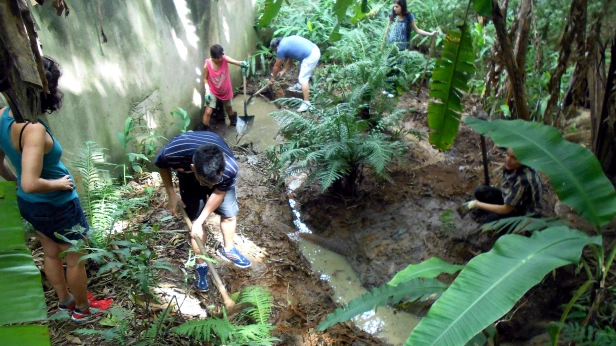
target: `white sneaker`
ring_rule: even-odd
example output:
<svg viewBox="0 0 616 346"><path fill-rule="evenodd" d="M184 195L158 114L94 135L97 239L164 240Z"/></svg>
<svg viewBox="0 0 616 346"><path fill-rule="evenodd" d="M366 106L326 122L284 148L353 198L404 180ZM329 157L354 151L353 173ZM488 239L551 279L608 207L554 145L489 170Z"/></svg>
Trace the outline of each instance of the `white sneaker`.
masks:
<svg viewBox="0 0 616 346"><path fill-rule="evenodd" d="M390 98L394 98L394 95L390 93L388 93L387 92L386 97L392 99Z"/></svg>
<svg viewBox="0 0 616 346"><path fill-rule="evenodd" d="M297 109L297 112L306 112L311 105L312 104L308 101L304 101L301 106Z"/></svg>
<svg viewBox="0 0 616 346"><path fill-rule="evenodd" d="M302 91L302 88L300 84L298 83L296 83L296 84L288 88L289 91L292 91L297 92Z"/></svg>
<svg viewBox="0 0 616 346"><path fill-rule="evenodd" d="M383 89L382 94L386 96L388 93L389 95L388 91L384 90Z"/></svg>

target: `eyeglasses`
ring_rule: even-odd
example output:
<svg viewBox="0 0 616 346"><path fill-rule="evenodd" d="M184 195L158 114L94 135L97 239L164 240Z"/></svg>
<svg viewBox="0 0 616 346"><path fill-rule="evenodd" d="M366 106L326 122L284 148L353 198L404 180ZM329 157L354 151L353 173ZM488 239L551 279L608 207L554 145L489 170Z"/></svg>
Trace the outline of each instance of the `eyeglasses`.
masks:
<svg viewBox="0 0 616 346"><path fill-rule="evenodd" d="M210 187L214 185L213 184L209 184L201 180L199 176L196 172L193 172L195 175L196 180L199 182L200 186Z"/></svg>

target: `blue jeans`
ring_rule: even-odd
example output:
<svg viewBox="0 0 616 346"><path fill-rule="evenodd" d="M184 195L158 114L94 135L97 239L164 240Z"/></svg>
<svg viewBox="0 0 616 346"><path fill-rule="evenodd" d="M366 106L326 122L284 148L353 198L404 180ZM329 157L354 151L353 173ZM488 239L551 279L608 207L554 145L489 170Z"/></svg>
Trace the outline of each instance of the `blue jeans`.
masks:
<svg viewBox="0 0 616 346"><path fill-rule="evenodd" d="M62 205L56 205L48 203L32 203L18 197L18 204L21 216L33 226L35 230L43 234L57 243L62 244L68 243L54 236L56 232L71 240L83 239L88 231L89 227L78 198L76 198Z"/></svg>

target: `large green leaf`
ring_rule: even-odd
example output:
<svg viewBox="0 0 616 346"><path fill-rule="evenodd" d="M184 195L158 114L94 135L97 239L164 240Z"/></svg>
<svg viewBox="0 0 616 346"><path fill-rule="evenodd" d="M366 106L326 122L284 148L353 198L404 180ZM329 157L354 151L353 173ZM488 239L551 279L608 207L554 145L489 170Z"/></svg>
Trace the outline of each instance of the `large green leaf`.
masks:
<svg viewBox="0 0 616 346"><path fill-rule="evenodd" d="M468 82L475 70L474 63L475 59L469 27L465 24L460 27L461 31L454 31L447 36L441 58L436 61L431 80L429 96L439 100L435 102L430 102L428 109L428 124L431 131L429 138L430 143L439 149L446 150L451 147L458 131L460 120L460 114L462 110L461 99L464 91L468 91Z"/></svg>
<svg viewBox="0 0 616 346"><path fill-rule="evenodd" d="M601 236L591 237L582 232L564 227L552 227L540 232L536 232L529 238L518 235L505 235L498 240L491 251L480 255L471 260L444 294L434 304L427 315L413 331L405 345L463 345L491 323L506 314L522 296L533 286L540 282L545 275L557 267L578 262L583 248L590 243L601 244Z"/></svg>
<svg viewBox="0 0 616 346"><path fill-rule="evenodd" d="M490 17L492 12L492 0L473 0L473 6L476 12L480 15L486 17Z"/></svg>
<svg viewBox="0 0 616 346"><path fill-rule="evenodd" d="M416 279L411 281L401 283L396 286L386 285L375 288L359 297L351 300L347 306L341 308L337 308L333 313L327 315L326 319L317 326L317 330L322 331L337 323L344 322L364 312L386 305L391 297L391 304L397 303L404 298L410 297L410 301L418 298L425 297L432 294L441 292L445 289L446 285L435 279L430 279L424 280L420 279Z"/></svg>
<svg viewBox="0 0 616 346"><path fill-rule="evenodd" d="M403 282L406 282L416 278L433 278L442 273L452 274L464 268L464 265L453 265L446 262L437 257L433 257L418 264L410 264L404 269L398 272L388 284L389 285L395 286Z"/></svg>
<svg viewBox="0 0 616 346"><path fill-rule="evenodd" d="M521 120L508 121L502 120L496 120L490 122L468 117L465 122L478 132L492 138L497 145L512 148L520 162L543 172L548 175L560 201L576 209L586 220L599 227L603 226L610 222L616 214L616 194L613 186L605 176L599 163L595 156L588 150L579 145L564 140L559 131L552 127L535 122L529 122Z"/></svg>
<svg viewBox="0 0 616 346"><path fill-rule="evenodd" d="M258 22L258 26L262 28L270 24L273 18L275 18L278 13L279 12L283 2L283 0L265 0L264 10L262 15Z"/></svg>
<svg viewBox="0 0 616 346"><path fill-rule="evenodd" d="M34 321L46 319L46 304L42 287L40 272L34 264L31 254L25 243L23 224L17 204L15 182L1 182L0 187L0 210L0 261L0 297L0 325Z"/></svg>
<svg viewBox="0 0 616 346"><path fill-rule="evenodd" d="M349 6L353 4L355 0L336 0L336 1L333 6L332 9L338 20L338 24L342 22L346 16L346 12Z"/></svg>
<svg viewBox="0 0 616 346"><path fill-rule="evenodd" d="M34 264L31 254L25 243L23 224L17 204L15 182L0 182L0 283L0 312L0 325L35 321L46 319L46 304L42 288L40 272ZM48 326L30 325L23 326L8 326L0 327L0 340L3 345L50 345Z"/></svg>
<svg viewBox="0 0 616 346"><path fill-rule="evenodd" d="M0 338L2 345L37 346L47 346L51 344L50 341L48 326L36 325L22 325L20 326L0 327Z"/></svg>

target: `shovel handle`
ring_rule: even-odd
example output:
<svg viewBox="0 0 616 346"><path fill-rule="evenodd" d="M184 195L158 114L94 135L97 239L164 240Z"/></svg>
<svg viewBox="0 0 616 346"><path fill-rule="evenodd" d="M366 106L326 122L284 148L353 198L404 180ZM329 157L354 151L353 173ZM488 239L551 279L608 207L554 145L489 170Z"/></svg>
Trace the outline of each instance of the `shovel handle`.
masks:
<svg viewBox="0 0 616 346"><path fill-rule="evenodd" d="M227 310L231 309L235 306L235 302L231 299L218 274L215 268L206 260L205 262L214 279L214 282L220 293L223 299L224 304ZM192 229L192 223L185 210L182 206L179 206L180 210L189 229ZM206 254L206 252L202 242L199 237L193 237L193 238L200 250L201 254Z"/></svg>
<svg viewBox="0 0 616 346"><path fill-rule="evenodd" d="M246 96L246 77L243 73L243 93L245 99Z"/></svg>

